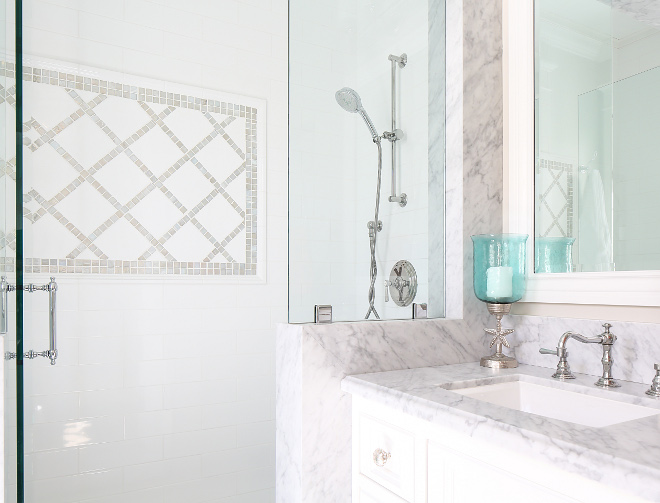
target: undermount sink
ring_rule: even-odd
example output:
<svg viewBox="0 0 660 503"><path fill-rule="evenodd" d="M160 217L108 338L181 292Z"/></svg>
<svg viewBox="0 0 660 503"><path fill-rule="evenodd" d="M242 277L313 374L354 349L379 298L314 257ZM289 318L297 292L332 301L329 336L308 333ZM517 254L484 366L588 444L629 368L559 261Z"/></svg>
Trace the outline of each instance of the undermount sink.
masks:
<svg viewBox="0 0 660 503"><path fill-rule="evenodd" d="M472 398L497 405L545 417L592 427L603 427L660 414L660 409L656 409L556 388L522 381L511 381L500 383L456 389L450 389L450 391Z"/></svg>

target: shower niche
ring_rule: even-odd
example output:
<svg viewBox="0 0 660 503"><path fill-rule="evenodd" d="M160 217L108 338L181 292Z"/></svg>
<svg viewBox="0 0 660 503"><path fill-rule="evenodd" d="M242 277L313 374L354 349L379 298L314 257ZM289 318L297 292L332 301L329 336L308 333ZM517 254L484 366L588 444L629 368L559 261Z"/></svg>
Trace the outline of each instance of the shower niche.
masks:
<svg viewBox="0 0 660 503"><path fill-rule="evenodd" d="M445 114L444 91L444 2L433 0L428 2L340 0L331 4L317 0L290 0L289 139L289 322L314 322L315 305L332 305L332 321L411 319L415 307L426 303L428 317L444 316L444 132Z"/></svg>

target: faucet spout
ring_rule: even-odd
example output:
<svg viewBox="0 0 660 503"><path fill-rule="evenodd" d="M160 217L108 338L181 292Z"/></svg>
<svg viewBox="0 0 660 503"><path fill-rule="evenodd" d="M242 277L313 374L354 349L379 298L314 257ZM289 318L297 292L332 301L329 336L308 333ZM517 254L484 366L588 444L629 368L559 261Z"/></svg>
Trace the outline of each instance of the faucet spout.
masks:
<svg viewBox="0 0 660 503"><path fill-rule="evenodd" d="M587 337L581 334L571 331L567 331L560 337L557 348L566 349L566 345L567 341L571 338L583 343L594 343L603 344L603 338L601 335L592 337Z"/></svg>
<svg viewBox="0 0 660 503"><path fill-rule="evenodd" d="M569 339L574 339L580 342L590 344L601 344L603 347L603 356L601 360L603 367L603 374L595 384L602 387L619 387L620 385L612 376L613 359L611 353L613 345L616 340L616 336L610 332L611 325L608 322L603 325L606 331L601 334L593 337L588 337L573 331L566 331L559 339L556 350L552 350L541 348L539 353L546 354L555 354L559 359L556 372L552 375L553 378L560 379L574 379L575 377L571 371L568 361L568 353L566 346Z"/></svg>

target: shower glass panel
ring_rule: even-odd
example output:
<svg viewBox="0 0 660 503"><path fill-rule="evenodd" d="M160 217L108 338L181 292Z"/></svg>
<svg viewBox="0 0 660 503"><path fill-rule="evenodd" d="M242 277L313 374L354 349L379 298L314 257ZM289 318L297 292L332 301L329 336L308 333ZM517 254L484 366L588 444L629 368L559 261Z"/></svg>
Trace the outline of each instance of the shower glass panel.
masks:
<svg viewBox="0 0 660 503"><path fill-rule="evenodd" d="M346 321L412 318L413 304L426 304L428 317L439 317L444 315L444 9L444 1L416 2L397 0L382 2L343 0L331 3L315 0L290 0L289 147L289 322L314 322L316 305L332 305L332 321Z"/></svg>

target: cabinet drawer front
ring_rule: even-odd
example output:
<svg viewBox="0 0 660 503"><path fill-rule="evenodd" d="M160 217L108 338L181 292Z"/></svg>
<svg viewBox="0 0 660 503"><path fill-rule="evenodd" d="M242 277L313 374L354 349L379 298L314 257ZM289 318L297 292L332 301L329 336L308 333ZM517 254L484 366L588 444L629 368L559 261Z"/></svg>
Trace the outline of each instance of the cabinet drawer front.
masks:
<svg viewBox="0 0 660 503"><path fill-rule="evenodd" d="M361 473L407 501L413 501L415 488L415 439L411 433L395 426L374 419L363 414L360 418L359 443L359 465Z"/></svg>
<svg viewBox="0 0 660 503"><path fill-rule="evenodd" d="M361 478L357 491L357 498L352 499L357 503L405 503L405 501L379 485L365 478L361 477Z"/></svg>

